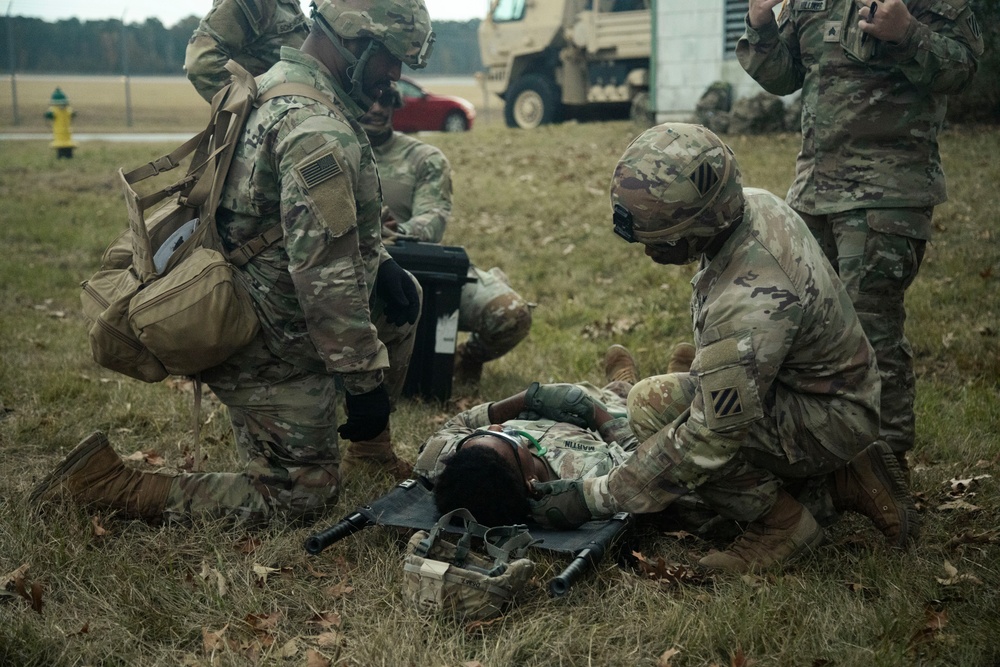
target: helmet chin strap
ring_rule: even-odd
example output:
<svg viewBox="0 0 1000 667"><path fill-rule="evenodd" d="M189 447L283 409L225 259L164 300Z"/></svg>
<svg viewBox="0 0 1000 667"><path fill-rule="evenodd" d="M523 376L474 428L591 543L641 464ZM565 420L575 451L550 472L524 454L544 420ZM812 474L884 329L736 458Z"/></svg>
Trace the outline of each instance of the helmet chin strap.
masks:
<svg viewBox="0 0 1000 667"><path fill-rule="evenodd" d="M367 111L373 104L375 100L363 92L363 83L364 71L368 61L378 48L378 43L372 39L368 39L368 44L360 57L354 55L345 45L343 39L333 31L319 12L315 10L314 4L313 19L320 27L329 40L348 64L346 71L350 84L348 95L360 106Z"/></svg>

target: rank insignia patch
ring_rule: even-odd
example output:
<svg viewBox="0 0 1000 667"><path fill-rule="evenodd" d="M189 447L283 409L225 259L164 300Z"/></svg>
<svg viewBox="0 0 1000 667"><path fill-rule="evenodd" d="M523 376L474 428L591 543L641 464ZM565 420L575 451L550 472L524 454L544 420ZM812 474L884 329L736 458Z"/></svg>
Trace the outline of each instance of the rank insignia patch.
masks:
<svg viewBox="0 0 1000 667"><path fill-rule="evenodd" d="M743 410L739 389L736 387L728 387L721 389L711 391L711 396L713 407L715 418L725 418L741 414Z"/></svg>
<svg viewBox="0 0 1000 667"><path fill-rule="evenodd" d="M341 173L342 169L332 154L326 154L306 164L299 167L299 172L307 189L311 189L323 182Z"/></svg>

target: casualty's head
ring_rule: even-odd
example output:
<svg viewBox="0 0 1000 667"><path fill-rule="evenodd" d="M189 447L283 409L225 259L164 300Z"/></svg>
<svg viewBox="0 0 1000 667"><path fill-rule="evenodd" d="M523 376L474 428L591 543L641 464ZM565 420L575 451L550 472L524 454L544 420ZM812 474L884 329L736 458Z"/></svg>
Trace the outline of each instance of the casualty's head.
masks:
<svg viewBox="0 0 1000 667"><path fill-rule="evenodd" d="M435 483L434 492L437 508L442 514L463 507L469 510L478 522L488 526L511 525L526 522L530 511L529 498L532 482L538 479L533 451L544 452L542 448L526 433L493 425L486 429L477 429L457 443L455 451L445 462L445 467Z"/></svg>
<svg viewBox="0 0 1000 667"><path fill-rule="evenodd" d="M347 65L345 75L349 95L362 108L367 109L388 90L393 81L398 80L402 63L416 70L425 67L431 52L434 37L428 12L423 0L317 0L312 4L313 30L325 35Z"/></svg>
<svg viewBox="0 0 1000 667"><path fill-rule="evenodd" d="M403 99L398 87L394 84L374 102L369 110L358 121L374 145L382 143L392 135L393 130L392 119L395 110L403 106Z"/></svg>
<svg viewBox="0 0 1000 667"><path fill-rule="evenodd" d="M638 242L646 245L646 254L660 264L685 264L696 260L709 248L716 237L732 227L743 215L744 201L740 170L733 152L713 133L703 126L683 123L668 123L648 129L630 144L619 161L613 174L610 191L615 233L631 242Z"/></svg>

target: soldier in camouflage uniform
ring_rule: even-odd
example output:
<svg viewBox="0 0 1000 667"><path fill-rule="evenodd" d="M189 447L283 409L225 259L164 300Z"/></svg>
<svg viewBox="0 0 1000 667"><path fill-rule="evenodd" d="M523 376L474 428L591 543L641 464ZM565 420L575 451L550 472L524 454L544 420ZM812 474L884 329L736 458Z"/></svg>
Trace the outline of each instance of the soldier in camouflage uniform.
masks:
<svg viewBox="0 0 1000 667"><path fill-rule="evenodd" d="M968 0L876 0L874 17L868 0L785 0L776 22L771 9L782 0L749 0L746 30L736 49L742 67L768 91L782 96L801 89L803 142L797 161L797 174L785 200L800 213L841 277L875 352L882 381L880 435L906 464L905 453L914 446L914 403L915 385L911 349L904 332L904 291L914 281L932 231L932 207L947 200L937 138L945 118L947 95L958 92L971 80L984 45Z"/></svg>
<svg viewBox="0 0 1000 667"><path fill-rule="evenodd" d="M284 239L256 256L240 270L262 323L258 338L223 364L201 374L229 409L238 447L247 464L240 473L196 473L170 477L128 470L100 433L85 439L32 494L37 500L65 490L76 500L141 517L183 519L195 516L216 516L259 522L275 516L302 517L322 510L337 501L340 480L338 436L353 441L349 453L395 466L388 428L391 399L401 388L420 310L419 284L387 255L381 241L381 200L374 158L358 118L399 76L402 61L415 68L425 65L433 36L423 0L322 0L315 10L313 27L301 50L282 48L281 60L258 80L262 95L278 84L298 84L300 89L267 99L249 115L228 176L217 217L220 235L229 248L240 245L280 223ZM337 428L338 378L346 390L347 421ZM391 364L396 376L385 377Z"/></svg>
<svg viewBox="0 0 1000 667"><path fill-rule="evenodd" d="M460 507L468 508L479 522L489 525L509 525L523 522L528 515L527 492L531 481L569 478L582 479L604 474L625 461L638 444L624 417L627 388L616 393L614 384L600 389L588 383L575 384L534 385L528 390L503 400L478 405L449 419L440 430L423 444L413 471L434 485L439 510L444 513ZM529 409L530 399L547 394L579 400L579 395L586 395L601 408L591 423L576 422L575 418Z"/></svg>
<svg viewBox="0 0 1000 667"><path fill-rule="evenodd" d="M400 236L430 243L441 243L452 209L451 167L442 151L415 138L393 131L392 116L395 109L402 106L402 98L395 86L392 91L374 104L361 120L373 147L383 189L383 234L387 243ZM469 282L462 287L459 310L459 330L471 332L469 339L458 346L455 359L455 375L459 382L478 383L484 363L503 356L528 335L531 323L531 312L528 303L510 287L507 277L498 267L487 271L469 267Z"/></svg>
<svg viewBox="0 0 1000 667"><path fill-rule="evenodd" d="M692 491L722 516L749 523L747 531L724 552L711 553L700 561L706 567L739 571L784 561L821 544L824 533L810 512L782 487L798 480L824 479L836 507L866 513L896 546L904 546L917 532L917 517L892 451L877 441L879 380L874 355L842 284L801 220L786 204L766 191L742 187L739 168L730 149L705 127L676 123L654 127L632 142L615 169L611 187L616 232L627 240L644 244L647 257L660 264L684 264L700 259L700 269L693 279L692 314L696 352L690 372L648 378L635 385L628 398L629 423L642 444L633 457L603 477L535 484L542 496L531 512L538 521L567 527L620 511L656 513Z"/></svg>
<svg viewBox="0 0 1000 667"><path fill-rule="evenodd" d="M225 69L226 62L231 59L236 61L254 76L262 74L279 60L282 45L299 49L309 32L309 26L298 0L214 0L212 9L202 20L190 39L186 50L184 67L188 77L200 95L208 101L229 82L229 74Z"/></svg>

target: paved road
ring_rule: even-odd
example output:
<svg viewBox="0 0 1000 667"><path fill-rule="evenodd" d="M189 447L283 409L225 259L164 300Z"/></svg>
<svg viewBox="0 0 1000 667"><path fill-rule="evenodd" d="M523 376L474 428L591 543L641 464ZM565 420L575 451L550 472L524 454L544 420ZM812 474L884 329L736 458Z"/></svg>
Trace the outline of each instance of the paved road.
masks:
<svg viewBox="0 0 1000 667"><path fill-rule="evenodd" d="M129 142L182 142L193 136L194 132L187 133L73 133L73 139L78 142L99 141L116 142L120 143ZM47 133L0 133L0 141L35 140L52 141L52 132Z"/></svg>

